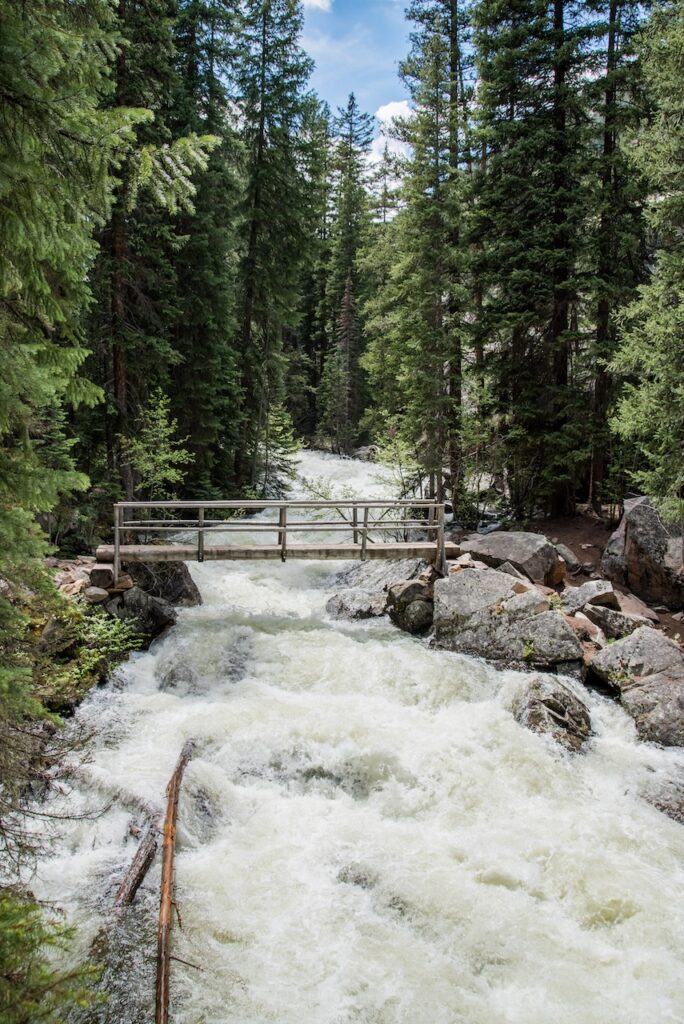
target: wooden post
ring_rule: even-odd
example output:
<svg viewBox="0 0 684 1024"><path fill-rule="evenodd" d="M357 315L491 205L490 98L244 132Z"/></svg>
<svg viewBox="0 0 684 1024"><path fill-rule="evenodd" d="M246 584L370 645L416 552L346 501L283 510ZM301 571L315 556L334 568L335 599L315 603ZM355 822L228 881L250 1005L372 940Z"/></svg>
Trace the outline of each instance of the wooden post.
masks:
<svg viewBox="0 0 684 1024"><path fill-rule="evenodd" d="M198 511L198 524L199 528L198 533L198 562L201 563L204 561L204 543L205 539L204 534L204 530L205 512L204 507L200 507Z"/></svg>
<svg viewBox="0 0 684 1024"><path fill-rule="evenodd" d="M430 505L428 513L428 526L427 537L428 541L432 540L435 536L434 524L435 518L435 509L433 505Z"/></svg>
<svg viewBox="0 0 684 1024"><path fill-rule="evenodd" d="M121 562L120 557L120 550L121 538L120 534L121 514L122 511L117 504L114 511L114 557L113 564L114 586L118 583Z"/></svg>
<svg viewBox="0 0 684 1024"><path fill-rule="evenodd" d="M168 1024L169 1016L169 978L173 891L174 859L177 811L182 779L185 768L193 753L193 743L189 740L184 746L175 770L167 788L167 807L164 825L162 857L162 866L158 939L155 1017L155 1024Z"/></svg>
<svg viewBox="0 0 684 1024"><path fill-rule="evenodd" d="M279 520L279 533L278 537L281 550L281 559L284 563L286 560L287 544L287 510L286 506L281 506Z"/></svg>
<svg viewBox="0 0 684 1024"><path fill-rule="evenodd" d="M444 575L446 574L445 529L445 508L444 504L440 504L437 508L437 534L436 553L435 568Z"/></svg>
<svg viewBox="0 0 684 1024"><path fill-rule="evenodd" d="M358 528L358 511L356 506L354 506L352 514L353 536L353 542L355 546L359 543Z"/></svg>
<svg viewBox="0 0 684 1024"><path fill-rule="evenodd" d="M361 559L366 560L366 554L368 538L369 508L366 505L364 509L363 526L361 548Z"/></svg>

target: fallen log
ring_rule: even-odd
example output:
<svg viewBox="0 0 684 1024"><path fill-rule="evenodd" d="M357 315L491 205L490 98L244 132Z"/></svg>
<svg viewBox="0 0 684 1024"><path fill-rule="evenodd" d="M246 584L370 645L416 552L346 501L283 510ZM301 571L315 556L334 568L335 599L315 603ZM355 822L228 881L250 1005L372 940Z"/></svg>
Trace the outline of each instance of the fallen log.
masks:
<svg viewBox="0 0 684 1024"><path fill-rule="evenodd" d="M193 753L193 741L188 741L184 746L174 772L167 788L167 806L163 832L162 865L158 935L155 1024L168 1024L169 994L169 975L171 951L170 945L173 898L173 885L176 821L181 782L185 768Z"/></svg>
<svg viewBox="0 0 684 1024"><path fill-rule="evenodd" d="M159 814L148 819L148 823L131 864L118 889L115 900L115 905L117 909L131 904L150 867L154 860L158 846L161 820L161 815Z"/></svg>

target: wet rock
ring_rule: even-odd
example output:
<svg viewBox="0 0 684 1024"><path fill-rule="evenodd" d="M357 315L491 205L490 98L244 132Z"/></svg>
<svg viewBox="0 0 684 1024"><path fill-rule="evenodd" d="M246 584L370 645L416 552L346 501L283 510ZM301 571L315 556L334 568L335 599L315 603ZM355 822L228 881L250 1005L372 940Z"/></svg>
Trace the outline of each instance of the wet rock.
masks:
<svg viewBox="0 0 684 1024"><path fill-rule="evenodd" d="M110 596L108 591L103 588L95 586L89 586L84 591L84 596L86 601L91 604L100 604L108 601Z"/></svg>
<svg viewBox="0 0 684 1024"><path fill-rule="evenodd" d="M371 561L359 562L344 570L335 579L335 588L360 588L367 591L387 591L392 585L418 577L428 569L428 563L420 559L405 559L393 561L375 560Z"/></svg>
<svg viewBox="0 0 684 1024"><path fill-rule="evenodd" d="M147 593L138 587L134 587L107 603L106 608L111 615L121 619L131 619L135 621L137 629L151 641L175 623L177 619L177 614L173 606L166 600Z"/></svg>
<svg viewBox="0 0 684 1024"><path fill-rule="evenodd" d="M201 595L189 572L187 565L181 562L132 562L127 564L128 572L138 587L153 597L162 599L170 604L188 607L200 605L202 601Z"/></svg>
<svg viewBox="0 0 684 1024"><path fill-rule="evenodd" d="M462 540L459 545L461 552L469 553L486 564L496 568L506 562L535 582L543 583L549 586L554 586L563 580L565 573L565 564L555 548L545 537L538 534L523 532L498 532L486 536L471 535Z"/></svg>
<svg viewBox="0 0 684 1024"><path fill-rule="evenodd" d="M568 614L572 614L583 609L588 605L598 605L618 609L619 605L618 600L611 583L605 580L590 580L578 587L569 587L564 590L561 596L562 607Z"/></svg>
<svg viewBox="0 0 684 1024"><path fill-rule="evenodd" d="M357 449L354 453L353 457L365 462L376 462L379 452L379 448L375 445L370 445Z"/></svg>
<svg viewBox="0 0 684 1024"><path fill-rule="evenodd" d="M584 611L585 615L602 630L606 637L613 639L617 639L627 636L642 626L650 626L649 620L640 615L629 615L619 610L600 606L586 605Z"/></svg>
<svg viewBox="0 0 684 1024"><path fill-rule="evenodd" d="M369 591L361 589L353 589L333 595L326 604L326 612L336 618L343 618L355 620L382 616L385 611L387 600L386 594L382 591Z"/></svg>
<svg viewBox="0 0 684 1024"><path fill-rule="evenodd" d="M562 543L555 543L556 550L566 563L567 570L570 574L574 575L578 573L582 570L582 565L576 557L571 549Z"/></svg>
<svg viewBox="0 0 684 1024"><path fill-rule="evenodd" d="M608 685L619 693L622 704L635 721L639 737L668 746L684 746L684 652L672 641L656 630L643 626L629 636L615 642L596 655L591 665L591 676Z"/></svg>
<svg viewBox="0 0 684 1024"><path fill-rule="evenodd" d="M400 628L412 634L419 634L428 630L432 624L433 614L433 588L418 579L405 581L396 584L391 587L388 594L387 607L391 620Z"/></svg>
<svg viewBox="0 0 684 1024"><path fill-rule="evenodd" d="M538 675L532 677L522 693L514 700L513 715L519 723L534 732L545 735L549 735L558 743L571 752L579 751L591 734L591 721L588 707L571 689L556 678Z"/></svg>
<svg viewBox="0 0 684 1024"><path fill-rule="evenodd" d="M582 661L583 653L579 640L558 611L552 611L549 599L535 588L517 594L518 580L496 570L470 570L437 582L434 589L434 613L435 641L440 646L492 660L551 668L560 663Z"/></svg>
<svg viewBox="0 0 684 1024"><path fill-rule="evenodd" d="M625 500L623 517L617 529L610 538L604 552L601 563L602 570L607 577L627 586L645 601L664 604L668 609L679 610L684 609L684 575L681 571L681 538L672 538L664 525L658 512L647 497Z"/></svg>

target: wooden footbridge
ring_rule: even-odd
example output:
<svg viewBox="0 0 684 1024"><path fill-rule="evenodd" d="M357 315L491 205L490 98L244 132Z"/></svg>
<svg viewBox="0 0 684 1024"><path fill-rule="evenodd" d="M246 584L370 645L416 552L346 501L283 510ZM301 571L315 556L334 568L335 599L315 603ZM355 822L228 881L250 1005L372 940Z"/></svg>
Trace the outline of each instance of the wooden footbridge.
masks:
<svg viewBox="0 0 684 1024"><path fill-rule="evenodd" d="M429 499L395 501L205 501L125 502L114 504L114 544L99 546L96 553L98 562L112 564L115 580L119 577L122 563L131 562L279 559L347 560L421 558L443 567L446 557L444 505ZM302 533L307 535L306 542L297 542ZM312 534L320 535L314 543L311 539Z"/></svg>

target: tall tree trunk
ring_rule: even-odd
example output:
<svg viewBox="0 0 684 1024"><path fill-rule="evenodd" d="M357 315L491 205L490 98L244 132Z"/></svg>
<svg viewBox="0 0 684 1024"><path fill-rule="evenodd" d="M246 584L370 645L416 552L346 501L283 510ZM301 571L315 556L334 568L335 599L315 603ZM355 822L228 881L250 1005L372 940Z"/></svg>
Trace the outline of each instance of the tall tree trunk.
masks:
<svg viewBox="0 0 684 1024"><path fill-rule="evenodd" d="M611 321L612 307L608 284L616 260L615 230L612 201L616 185L615 170L617 85L616 78L618 18L619 0L611 0L609 14L605 97L601 184L602 209L599 228L597 273L599 293L596 314L596 332L592 421L592 451L589 501L600 513L607 465L608 413L612 381L604 362L612 353L615 334Z"/></svg>
<svg viewBox="0 0 684 1024"><path fill-rule="evenodd" d="M564 20L565 0L554 0L554 101L553 118L554 140L554 208L553 213L555 258L553 272L553 304L550 328L550 341L553 389L553 423L556 433L561 432L566 423L565 403L567 399L569 364L569 315L570 299L568 282L570 275L566 205L569 192L567 167L568 153L566 137L567 117L567 59L564 52L566 42ZM572 504L571 495L567 480L555 481L550 504L552 516L560 516L570 513Z"/></svg>
<svg viewBox="0 0 684 1024"><path fill-rule="evenodd" d="M261 31L259 116L256 153L253 171L249 232L244 274L244 289L241 332L242 366L241 370L242 414L241 442L236 454L235 476L237 487L254 478L255 451L249 456L250 430L255 409L260 420L263 401L263 387L257 395L249 395L249 388L255 386L253 342L253 323L257 283L257 249L259 238L259 217L262 201L262 177L265 148L266 118L265 98L266 94L267 32L267 11L264 6L261 22ZM264 366L259 369L267 375L268 367ZM258 437L253 442L256 450Z"/></svg>
<svg viewBox="0 0 684 1024"><path fill-rule="evenodd" d="M125 270L126 251L125 182L119 186L119 192L113 212L110 231L112 266L110 305L112 327L112 361L114 396L116 409L116 428L119 438L126 439L130 433L128 398L128 379L126 354L123 342L126 319L125 293L126 289ZM127 67L125 46L119 46L116 64L116 97L118 106L126 106ZM129 457L119 441L120 473L126 500L131 501L134 497L134 479ZM120 0L118 14L120 23L124 25L126 18L126 0Z"/></svg>
<svg viewBox="0 0 684 1024"><path fill-rule="evenodd" d="M459 307L456 295L456 283L453 279L454 271L450 268L449 293L450 353L448 374L449 412L447 427L447 442L452 500L455 508L462 503L464 482L464 471L462 445L463 391L462 362L463 358L459 319ZM450 188L458 189L460 151L459 138L460 108L461 57L458 18L458 0L449 0L449 140ZM450 233L450 246L453 254L458 251L460 240L459 225L454 224Z"/></svg>

